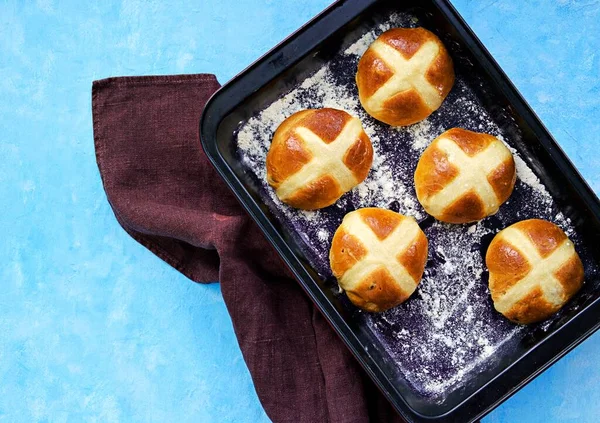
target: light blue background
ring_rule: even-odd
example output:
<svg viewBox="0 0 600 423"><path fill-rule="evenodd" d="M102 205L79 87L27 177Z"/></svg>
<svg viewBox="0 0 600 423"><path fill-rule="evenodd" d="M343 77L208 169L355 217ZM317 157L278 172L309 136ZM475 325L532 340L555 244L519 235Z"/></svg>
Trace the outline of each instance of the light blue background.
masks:
<svg viewBox="0 0 600 423"><path fill-rule="evenodd" d="M292 1L258 0L137 1L133 0L92 2L41 0L35 2L0 0L0 422L157 421L255 422L268 421L259 404L231 328L218 285L205 286L193 284L129 238L118 226L104 196L94 157L90 103L91 80L109 76L209 72L226 81L322 9L329 0ZM453 2L543 120L595 190L600 193L599 155L600 137L600 2L590 0L534 1L507 0L457 1ZM487 417L485 422L596 422L600 413L600 334L595 335Z"/></svg>

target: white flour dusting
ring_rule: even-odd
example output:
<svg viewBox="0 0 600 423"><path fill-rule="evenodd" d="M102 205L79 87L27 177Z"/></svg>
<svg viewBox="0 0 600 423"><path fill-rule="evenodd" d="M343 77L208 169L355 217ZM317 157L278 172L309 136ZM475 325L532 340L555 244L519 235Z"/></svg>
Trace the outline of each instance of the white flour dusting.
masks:
<svg viewBox="0 0 600 423"><path fill-rule="evenodd" d="M328 241L330 236L329 232L325 229L324 228L320 228L317 232L317 236L319 241L323 242L327 242Z"/></svg>
<svg viewBox="0 0 600 423"><path fill-rule="evenodd" d="M518 154L516 149L509 145L501 134L497 136L504 143L514 156L517 178L534 189L538 192L550 197L544 185L540 181L539 179L532 170Z"/></svg>
<svg viewBox="0 0 600 423"><path fill-rule="evenodd" d="M404 370L405 377L415 385L423 384L426 392L433 396L440 395L446 392L472 370L481 365L501 346L512 339L521 329L501 321L505 332L499 338L495 326L499 322L482 319L489 311L490 304L488 291L480 289L484 265L480 252L472 247L486 235L493 235L494 231L481 224L474 224L466 227L435 222L426 233L436 239L436 246L430 246L430 252L440 264L435 267L428 267L419 286L417 297L410 301L409 306L419 308L420 314L427 322L411 332L404 330L396 331L397 353L426 357L419 365ZM384 322L373 320L372 325L385 332L385 326L393 327L406 311L401 308L396 308L382 314ZM453 371L439 371L440 357L445 357Z"/></svg>
<svg viewBox="0 0 600 423"><path fill-rule="evenodd" d="M432 133L440 133L444 132L444 129L438 128L434 131L431 124L428 120L424 120L407 128L399 128L396 130L402 131L404 130L409 132L411 134L413 141L411 145L413 149L419 152L423 152L427 146L431 143L432 139L431 138Z"/></svg>
<svg viewBox="0 0 600 423"><path fill-rule="evenodd" d="M300 86L269 106L257 116L250 118L238 133L238 147L243 163L251 169L260 180L266 180L266 155L274 132L281 122L294 113L307 108L329 107L344 110L361 119L365 131L369 136L373 145L374 153L372 170L366 180L351 191L352 200L355 204L359 203L384 207L394 200L401 204L401 212L418 217L423 217L422 211L418 209L414 198L406 195L409 189L394 173L394 169L381 151L377 122L369 121L356 96L349 92L347 88L336 84L329 68L325 66L311 77L304 80ZM283 205L272 190L268 190L271 200L282 208L283 212L290 217L300 217L312 221L319 220L315 217L318 212L296 210ZM423 131L418 134L420 140L425 139L427 134Z"/></svg>
<svg viewBox="0 0 600 423"><path fill-rule="evenodd" d="M420 222L429 240L429 261L422 281L413 297L404 304L379 315L357 311L350 305L355 317L370 328L395 361L406 380L421 394L442 400L445 395L491 361L525 329L510 323L495 313L489 295L482 252L498 229L521 219L536 217L553 220L572 236L573 230L570 220L556 210L551 196L535 174L512 146L518 140L508 139L482 105L464 77L458 71L455 86L441 108L429 118L417 124L402 128L391 128L376 121L365 113L359 103L354 78L357 60L380 33L394 26L416 26L419 20L406 14L395 14L374 29L365 33L310 77L240 126L237 136L238 154L244 166L256 179L262 190L260 194L284 226L299 237L302 250L315 269L325 278L332 278L327 259L330 240L345 213L361 207L385 207L414 217ZM266 182L265 158L274 132L283 120L300 109L330 107L344 110L360 119L373 144L374 162L367 179L332 206L318 211L303 211L290 208L280 201ZM418 157L434 138L454 126L492 134L504 141L515 157L518 179L514 193L497 215L472 225L451 225L433 221L426 214L416 199L413 184L413 175Z"/></svg>

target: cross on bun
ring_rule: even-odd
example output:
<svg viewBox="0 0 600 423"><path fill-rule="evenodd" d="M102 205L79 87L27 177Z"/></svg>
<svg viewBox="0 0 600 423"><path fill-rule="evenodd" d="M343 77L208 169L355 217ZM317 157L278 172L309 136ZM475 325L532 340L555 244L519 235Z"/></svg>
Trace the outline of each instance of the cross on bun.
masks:
<svg viewBox="0 0 600 423"><path fill-rule="evenodd" d="M486 264L489 270L489 286L496 310L512 321L523 324L528 324L546 319L559 310L581 288L584 277L583 265L572 243L563 231L553 223L537 218L516 223L501 231L495 236L487 251Z"/></svg>
<svg viewBox="0 0 600 423"><path fill-rule="evenodd" d="M466 223L480 220L497 212L500 205L508 199L513 190L516 178L515 164L511 153L501 141L490 135L457 128L453 128L441 134L426 148L418 162L414 176L417 198L426 211L437 219L449 223Z"/></svg>
<svg viewBox="0 0 600 423"><path fill-rule="evenodd" d="M388 210L373 208L363 208L347 214L334 235L330 251L330 266L341 288L345 290L352 303L365 310L372 312L381 312L398 305L406 300L415 290L422 276L427 259L428 243L427 238L414 219Z"/></svg>
<svg viewBox="0 0 600 423"><path fill-rule="evenodd" d="M426 118L434 111L438 109L452 88L455 78L452 60L445 47L436 35L423 28L394 28L383 33L370 46L359 61L356 79L361 104L368 113L376 119L393 126L406 126L420 121Z"/></svg>
<svg viewBox="0 0 600 423"><path fill-rule="evenodd" d="M307 210L323 208L332 204L342 195L363 181L367 176L371 166L373 157L372 145L359 120L344 111L329 108L302 110L285 119L275 132L266 160L268 182L275 190L278 197L290 206Z"/></svg>

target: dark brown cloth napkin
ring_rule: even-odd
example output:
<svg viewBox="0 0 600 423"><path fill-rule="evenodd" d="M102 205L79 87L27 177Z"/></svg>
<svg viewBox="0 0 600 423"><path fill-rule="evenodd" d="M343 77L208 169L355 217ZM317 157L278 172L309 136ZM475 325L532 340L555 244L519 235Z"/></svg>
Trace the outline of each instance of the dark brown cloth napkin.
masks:
<svg viewBox="0 0 600 423"><path fill-rule="evenodd" d="M220 281L223 297L231 317L239 344L265 411L274 422L312 423L327 422L378 422L401 421L295 281L291 279L283 263L210 165L199 143L198 124L204 104L219 85L214 75L196 75L110 78L94 82L92 90L93 124L97 161L107 197L121 226L136 240L169 264L194 281L203 283Z"/></svg>

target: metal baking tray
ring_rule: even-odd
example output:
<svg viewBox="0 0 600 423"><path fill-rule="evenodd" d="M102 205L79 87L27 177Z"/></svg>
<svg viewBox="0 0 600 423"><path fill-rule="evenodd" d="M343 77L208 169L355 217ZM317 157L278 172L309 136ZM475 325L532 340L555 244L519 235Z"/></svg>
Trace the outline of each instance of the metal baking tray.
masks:
<svg viewBox="0 0 600 423"><path fill-rule="evenodd" d="M208 101L200 123L200 137L204 150L215 168L290 268L297 280L390 402L407 421L472 421L482 417L595 331L599 325L600 202L501 69L448 1L340 0L328 8L225 85ZM457 83L443 106L428 119L426 128L421 124L397 130L378 123L355 108L370 132L379 155L396 154L390 175L397 178L398 189L383 196L362 198L356 192L345 195L337 204L319 212L322 233L314 232L315 226L303 225L300 212L287 210L272 196L250 162L257 157L244 156L239 147L241 134L246 134L246 142L269 143L265 136L276 120L300 108L336 105L340 97L355 95L352 80L362 44L390 26L424 26L437 34L448 48L455 64ZM384 206L416 217L430 240L430 254L423 282L410 300L393 311L378 316L358 311L337 290L324 257L332 232L345 213L361 205ZM554 318L526 328L513 325L495 313L487 289L487 275L481 261L494 233L512 223L532 216L556 221L567 230L585 264L585 285L575 298ZM414 190L408 186L425 138L431 139L452 125L501 134L520 161L522 172L512 197L499 213L477 225L442 225L426 215L417 203L397 200L414 198ZM435 304L438 296L453 306L437 333L419 322L423 304ZM318 96L309 86L326 83L341 89ZM284 103L289 107L265 120L270 106ZM456 326L469 335L455 341L450 339ZM451 281L458 278L442 293L439 281ZM375 164L372 173L381 173L386 161ZM473 241L471 248L463 248L461 237ZM488 337L479 339L468 338L480 332ZM471 258L470 264L460 262L466 256Z"/></svg>

